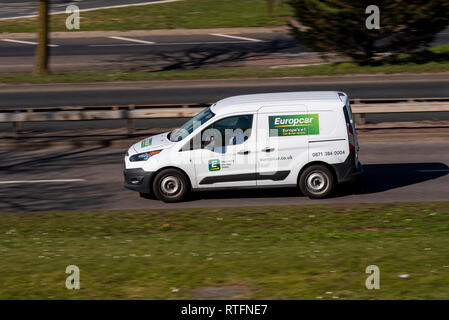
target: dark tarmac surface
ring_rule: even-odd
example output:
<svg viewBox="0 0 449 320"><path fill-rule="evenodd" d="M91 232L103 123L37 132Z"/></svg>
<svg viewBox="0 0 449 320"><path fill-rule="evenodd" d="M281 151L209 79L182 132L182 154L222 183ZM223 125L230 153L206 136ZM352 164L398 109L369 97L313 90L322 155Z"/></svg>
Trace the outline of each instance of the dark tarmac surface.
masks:
<svg viewBox="0 0 449 320"><path fill-rule="evenodd" d="M117 82L74 84L44 84L40 85L0 84L0 109L9 107L20 108L32 107L91 106L143 104L210 103L230 96L246 94L300 91L342 91L347 93L351 99L386 98L408 98L449 97L449 73L439 73L437 74L362 75L277 78L215 80L155 81L139 82Z"/></svg>
<svg viewBox="0 0 449 320"><path fill-rule="evenodd" d="M99 8L118 5L152 2L155 2L159 0L50 0L51 8L50 12L64 12L67 6L73 4L78 6L81 10L86 9ZM37 14L36 1L10 0L2 0L0 7L0 18L6 18L28 16Z"/></svg>
<svg viewBox="0 0 449 320"><path fill-rule="evenodd" d="M287 65L299 65L324 63L319 54L307 49L291 36L284 32L233 33L229 34L224 33L186 34L128 36L121 33L111 31L101 36L75 37L77 33L69 33L65 38L60 36L50 39L51 49L50 68L55 71L105 70L138 71L154 72L159 71L192 69L210 67L228 67L275 68ZM0 33L0 72L25 72L33 69L36 41L34 33L18 37ZM431 46L440 45L449 43L449 30L445 30L436 36ZM344 58L333 55L328 55L329 61L344 61Z"/></svg>
<svg viewBox="0 0 449 320"><path fill-rule="evenodd" d="M175 204L166 204L159 201L140 198L139 194L123 188L122 161L126 148L99 147L64 151L60 149L23 152L19 150L1 153L2 163L0 167L0 212L75 210L98 210L155 209L208 207L289 205L338 203L342 204L359 203L431 201L447 201L449 193L449 142L441 138L434 141L403 141L389 142L384 140L376 142L362 142L360 155L365 171L363 189L359 189L354 192L349 188L343 188L331 198L323 200L311 200L302 196L294 189L255 190L251 191L207 192L194 194L189 201ZM36 180L56 180L68 180L64 182L29 182Z"/></svg>

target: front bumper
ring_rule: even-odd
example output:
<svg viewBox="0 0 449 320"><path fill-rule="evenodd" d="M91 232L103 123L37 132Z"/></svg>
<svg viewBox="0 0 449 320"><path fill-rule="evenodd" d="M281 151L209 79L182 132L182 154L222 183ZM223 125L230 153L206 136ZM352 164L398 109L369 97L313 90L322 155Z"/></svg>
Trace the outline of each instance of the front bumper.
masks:
<svg viewBox="0 0 449 320"><path fill-rule="evenodd" d="M134 191L147 194L150 193L151 188L150 186L154 172L147 172L140 168L136 169L124 169L124 187Z"/></svg>

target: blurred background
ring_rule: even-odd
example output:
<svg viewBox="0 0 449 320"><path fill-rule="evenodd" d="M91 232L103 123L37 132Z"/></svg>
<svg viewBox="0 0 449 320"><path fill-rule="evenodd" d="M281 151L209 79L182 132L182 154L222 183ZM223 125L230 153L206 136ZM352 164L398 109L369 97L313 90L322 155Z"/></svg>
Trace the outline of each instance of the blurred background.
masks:
<svg viewBox="0 0 449 320"><path fill-rule="evenodd" d="M3 0L0 4L0 212L14 214L0 214L0 247L2 264L0 298L277 298L281 299L434 298L447 299L447 252L449 173L449 7L448 1L252 0L75 0ZM223 98L242 94L316 90L346 91L350 98L361 144L360 158L366 169L362 187L345 187L331 198L317 202L298 195L295 189L196 194L185 203L169 204L144 198L123 188L123 156L130 145L143 138L175 128L207 106ZM69 264L79 264L86 274L85 291L75 292L64 289L65 268ZM386 290L374 293L363 286L367 264L380 264Z"/></svg>

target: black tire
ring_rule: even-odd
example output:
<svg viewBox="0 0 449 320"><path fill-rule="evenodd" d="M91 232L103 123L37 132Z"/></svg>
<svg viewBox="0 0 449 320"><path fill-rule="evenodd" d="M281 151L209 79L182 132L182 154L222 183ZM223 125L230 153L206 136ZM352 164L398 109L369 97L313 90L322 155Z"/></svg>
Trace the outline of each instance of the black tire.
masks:
<svg viewBox="0 0 449 320"><path fill-rule="evenodd" d="M333 191L335 183L335 179L333 174L330 169L325 166L321 165L312 165L304 170L301 175L299 179L299 186L302 193L312 199L319 199L327 197Z"/></svg>
<svg viewBox="0 0 449 320"><path fill-rule="evenodd" d="M172 203L182 201L186 197L190 190L190 184L187 177L180 170L174 169L165 169L157 174L153 182L153 192L158 199L168 203Z"/></svg>

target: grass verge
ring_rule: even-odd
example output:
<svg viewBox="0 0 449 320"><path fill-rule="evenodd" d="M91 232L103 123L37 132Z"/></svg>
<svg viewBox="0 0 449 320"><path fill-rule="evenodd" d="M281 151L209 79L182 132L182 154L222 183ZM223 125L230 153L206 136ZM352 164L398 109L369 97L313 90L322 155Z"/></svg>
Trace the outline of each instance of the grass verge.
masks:
<svg viewBox="0 0 449 320"><path fill-rule="evenodd" d="M86 299L91 298L130 299L184 299L195 298L195 288L217 286L239 286L248 288L241 295L233 298L274 299L401 299L449 299L449 261L449 202L430 203L373 204L326 206L286 206L201 209L98 212L71 212L8 214L0 214L0 248L1 254L0 299L26 298L31 299ZM81 272L81 290L65 290L66 265L77 265ZM374 264L380 267L381 290L369 290L365 289L366 267ZM399 274L410 274L408 279L400 279Z"/></svg>
<svg viewBox="0 0 449 320"><path fill-rule="evenodd" d="M412 63L398 64L387 64L376 66L359 66L353 63L347 62L301 67L294 67L274 69L256 69L238 68L183 70L154 72L117 72L109 73L87 72L54 73L49 75L17 74L0 75L0 83L72 83L95 82L132 81L153 81L176 80L228 79L290 77L311 76L373 74L423 73L449 72L449 62L429 62L421 64Z"/></svg>
<svg viewBox="0 0 449 320"><path fill-rule="evenodd" d="M145 30L185 28L189 29L202 28L279 26L284 25L291 12L290 6L284 4L281 8L276 8L271 17L268 13L266 0L250 0L228 1L206 0L185 0L177 2L124 8L98 10L87 12L81 12L81 31L104 30ZM36 32L36 18L0 21L0 32ZM65 26L65 22L68 15L64 14L51 15L50 26L50 31L68 31Z"/></svg>

